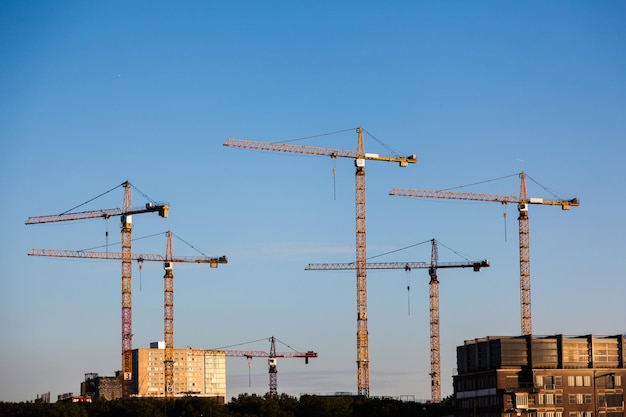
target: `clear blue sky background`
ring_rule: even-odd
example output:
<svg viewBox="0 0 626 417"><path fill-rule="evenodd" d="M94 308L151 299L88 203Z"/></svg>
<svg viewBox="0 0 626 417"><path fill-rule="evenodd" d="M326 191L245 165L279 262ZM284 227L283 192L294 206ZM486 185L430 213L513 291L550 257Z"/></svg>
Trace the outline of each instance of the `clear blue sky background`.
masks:
<svg viewBox="0 0 626 417"><path fill-rule="evenodd" d="M302 360L279 361L278 391L293 394L357 390L355 273L304 271L309 262L349 262L355 259L354 169L352 160L242 150L221 146L227 138L283 141L364 126L367 152L417 154L419 163L402 169L395 164L374 161L367 164L367 244L370 257L409 247L371 260L388 261L429 260L429 244L413 245L434 238L441 242L440 261L489 258L493 266L478 273L462 269L440 271L442 394L451 395L456 346L476 337L520 334L519 265L515 205L390 197L391 188L443 189L526 172L530 197L580 198L581 206L568 212L549 206L530 207L533 333L538 334L624 334L626 317L624 266L626 133L626 4L621 1L563 1L541 2L483 1L312 2L4 1L0 1L0 188L2 194L0 324L0 400L31 401L38 394L76 392L87 371L110 375L120 368L120 266L118 262L27 257L30 248L83 249L106 245L119 251L119 219L25 226L26 217L63 212L128 180L150 198L172 203L168 220L149 214L135 216L133 238L160 235L133 242L135 252L164 253L166 229L209 256L228 255L229 264L216 269L190 264L175 265L175 335L177 347L212 348L275 336L297 350L316 350L320 357L305 366ZM368 272L371 394L430 396L428 271ZM163 338L163 266L153 263L133 268L133 320L134 348ZM228 358L228 398L243 392L267 392L267 361L255 358L249 371L245 358ZM518 194L520 180L515 176L463 189L476 192ZM355 131L298 142L303 144L356 149ZM86 210L121 207L124 192L119 188L80 208ZM174 254L196 256L198 251L175 238ZM269 349L269 342L240 348ZM135 206L147 201L135 190Z"/></svg>

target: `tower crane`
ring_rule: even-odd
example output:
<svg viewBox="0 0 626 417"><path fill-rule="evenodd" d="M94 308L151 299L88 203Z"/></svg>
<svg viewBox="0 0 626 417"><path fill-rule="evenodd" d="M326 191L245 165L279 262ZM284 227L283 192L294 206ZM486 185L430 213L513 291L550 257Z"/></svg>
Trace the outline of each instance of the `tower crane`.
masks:
<svg viewBox="0 0 626 417"><path fill-rule="evenodd" d="M255 350L232 350L216 349L224 352L226 356L233 357L246 357L250 363L251 359L255 357L268 357L269 387L269 391L270 395L275 396L277 393L277 358L304 358L307 365L310 358L318 358L318 353L310 350L305 352L276 352L275 342L277 339L273 336L269 337L270 345L270 352ZM246 343L258 342L258 340Z"/></svg>
<svg viewBox="0 0 626 417"><path fill-rule="evenodd" d="M398 188L394 188L389 194L393 196L463 200L497 202L502 204L517 203L519 214L519 247L520 269L520 298L521 320L521 335L532 335L531 293L530 272L530 251L528 206L532 204L561 206L562 210L568 210L572 207L580 206L579 200L575 198L568 200L545 201L541 198L531 198L527 197L526 180L526 174L521 171L520 176L520 196L493 194L487 194L468 192L462 192L431 190L418 190Z"/></svg>
<svg viewBox="0 0 626 417"><path fill-rule="evenodd" d="M334 159L340 157L355 159L355 179L356 225L356 282L357 292L356 296L357 306L357 372L358 394L369 397L369 382L370 378L369 365L369 356L367 318L367 291L366 264L366 191L365 160L392 162L398 162L400 167L407 167L409 163L417 163L416 155L402 156L383 156L371 153L364 153L363 127L357 127L357 151L308 146L234 139L230 138L222 145L247 149L293 153L310 155L327 156Z"/></svg>
<svg viewBox="0 0 626 417"><path fill-rule="evenodd" d="M173 358L174 342L174 286L173 263L208 263L211 268L217 268L219 264L227 264L226 256L216 257L173 257L172 232L167 230L166 255L133 253L131 259L137 261L141 264L145 261L152 261L163 262L165 272L164 277L164 331L165 351L164 370L165 396L172 395L174 386L174 362ZM124 257L124 253L114 252L106 252L44 249L32 249L27 255L32 256L38 256L110 260L119 260Z"/></svg>
<svg viewBox="0 0 626 417"><path fill-rule="evenodd" d="M121 254L122 272L122 368L125 382L131 380L132 376L132 282L132 215L153 212L157 212L160 217L167 218L169 211L169 204L149 202L144 207L132 208L132 194L130 182L126 181L119 186L124 186L124 193L123 208L108 209L70 213L66 212L61 214L44 216L30 217L25 221L26 225L100 218L108 219L114 216L120 216L121 220L122 250Z"/></svg>
<svg viewBox="0 0 626 417"><path fill-rule="evenodd" d="M472 268L476 273L483 267L490 267L489 260L485 260L474 262L438 262L437 240L431 239L431 259L430 263L422 262L384 262L366 263L366 268L372 270L383 270L402 269L409 271L414 268L417 269L428 269L430 278L429 287L430 315L430 333L431 399L433 403L441 403L441 377L440 354L440 325L439 302L439 283L437 275L437 269L444 268ZM309 264L304 270L351 270L355 268L355 263L324 263L320 264Z"/></svg>

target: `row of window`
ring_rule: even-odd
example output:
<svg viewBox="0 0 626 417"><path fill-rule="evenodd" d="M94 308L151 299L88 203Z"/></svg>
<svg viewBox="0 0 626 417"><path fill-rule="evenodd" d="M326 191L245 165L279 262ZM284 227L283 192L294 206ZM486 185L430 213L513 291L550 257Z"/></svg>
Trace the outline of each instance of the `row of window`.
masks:
<svg viewBox="0 0 626 417"><path fill-rule="evenodd" d="M610 407L620 407L623 403L623 393L606 393L598 395L598 404ZM513 404L507 399L507 406L518 408L527 408L535 405L535 400L534 395L530 395L527 393L515 393L515 404ZM537 396L539 405L563 405L563 394L549 394L538 394ZM575 394L568 394L568 404L585 404L589 405L593 404L593 394L589 393L579 393Z"/></svg>
<svg viewBox="0 0 626 417"><path fill-rule="evenodd" d="M569 404L592 404L593 402L592 394L569 394L568 399L569 397Z"/></svg>
<svg viewBox="0 0 626 417"><path fill-rule="evenodd" d="M593 411L577 411L567 413L567 417L593 417ZM537 412L536 415L538 417L563 417L564 412ZM623 417L623 413L620 411L610 411L605 413L604 412L599 414L600 417ZM515 417L518 415L515 413L503 413L503 417Z"/></svg>
<svg viewBox="0 0 626 417"><path fill-rule="evenodd" d="M567 383L569 387L591 387L595 378L597 388L607 388L611 389L617 387L622 386L622 380L621 375L608 374L594 377L591 375L581 375L573 376L571 375L567 377ZM551 389L558 388L563 386L562 380L562 376L537 375L535 378L536 386Z"/></svg>
<svg viewBox="0 0 626 417"><path fill-rule="evenodd" d="M579 411L575 412L569 412L566 417L593 417L593 412L589 411ZM562 412L537 412L536 415L538 417L564 417ZM599 417L623 417L623 413L620 411L610 411L612 412L601 413ZM515 413L504 413L502 417L515 417L518 415Z"/></svg>
<svg viewBox="0 0 626 417"><path fill-rule="evenodd" d="M552 412L537 412L536 415L538 417L563 417L563 412L557 411L559 412L556 411ZM567 417L592 417L592 413L590 412L570 412ZM516 417L516 413L506 413L505 412L504 417Z"/></svg>

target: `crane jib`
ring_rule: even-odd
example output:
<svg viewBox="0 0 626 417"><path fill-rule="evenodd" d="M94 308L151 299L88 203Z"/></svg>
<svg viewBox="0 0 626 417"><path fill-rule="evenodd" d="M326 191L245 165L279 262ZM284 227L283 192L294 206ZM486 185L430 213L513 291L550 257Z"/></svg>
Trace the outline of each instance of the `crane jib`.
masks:
<svg viewBox="0 0 626 417"><path fill-rule="evenodd" d="M354 150L348 150L302 145L294 145L281 143L263 142L248 140L234 139L230 138L222 145L233 147L248 149L293 153L314 155L327 156L333 158L342 157L356 159L373 160L394 162L398 162L402 165L410 163L417 163L416 155L411 155L403 157L382 156L378 154L370 153L366 153L360 157Z"/></svg>

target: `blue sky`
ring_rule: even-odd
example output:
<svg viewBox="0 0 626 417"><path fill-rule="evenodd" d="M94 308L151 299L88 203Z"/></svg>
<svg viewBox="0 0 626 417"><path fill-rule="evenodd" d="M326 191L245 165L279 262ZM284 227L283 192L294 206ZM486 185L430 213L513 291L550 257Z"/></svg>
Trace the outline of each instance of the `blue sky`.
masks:
<svg viewBox="0 0 626 417"><path fill-rule="evenodd" d="M428 261L430 238L440 241L440 261L489 258L492 266L478 273L460 269L440 271L442 395L451 395L456 346L476 337L520 334L519 271L516 210L513 205L390 197L391 188L442 189L507 177L463 189L476 192L518 194L520 171L529 174L529 196L579 198L582 205L565 213L557 207L531 206L530 226L533 333L538 334L623 334L626 320L624 257L626 90L626 4L618 1L278 2L157 2L0 1L0 190L5 197L0 219L2 264L0 372L0 400L25 401L44 393L77 392L86 372L111 375L120 368L120 266L118 262L28 257L30 248L83 249L119 242L119 219L25 226L26 217L64 212L128 180L150 198L172 204L168 220L149 214L134 216L134 251L163 254L167 229L183 239L174 241L175 255L227 255L230 263L215 270L192 264L175 265L175 339L178 347L214 348L274 336L299 350L316 350L320 356L307 365L295 358L279 362L278 389L284 393L356 391L356 297L354 272L305 272L308 262L353 262L355 255L354 169L352 160L243 150L221 146L227 138L283 141L347 130L297 143L355 150L357 126L364 126L366 152L416 154L419 162L405 169L382 161L367 164L367 256L411 248L374 259L381 261ZM430 397L428 276L425 270L368 273L368 290L371 394ZM155 263L133 268L133 343L138 348L163 338L162 266ZM243 392L267 392L266 360L229 358L227 398ZM124 192L120 188L80 208L86 210L121 207ZM134 191L135 206L147 202L140 192Z"/></svg>

